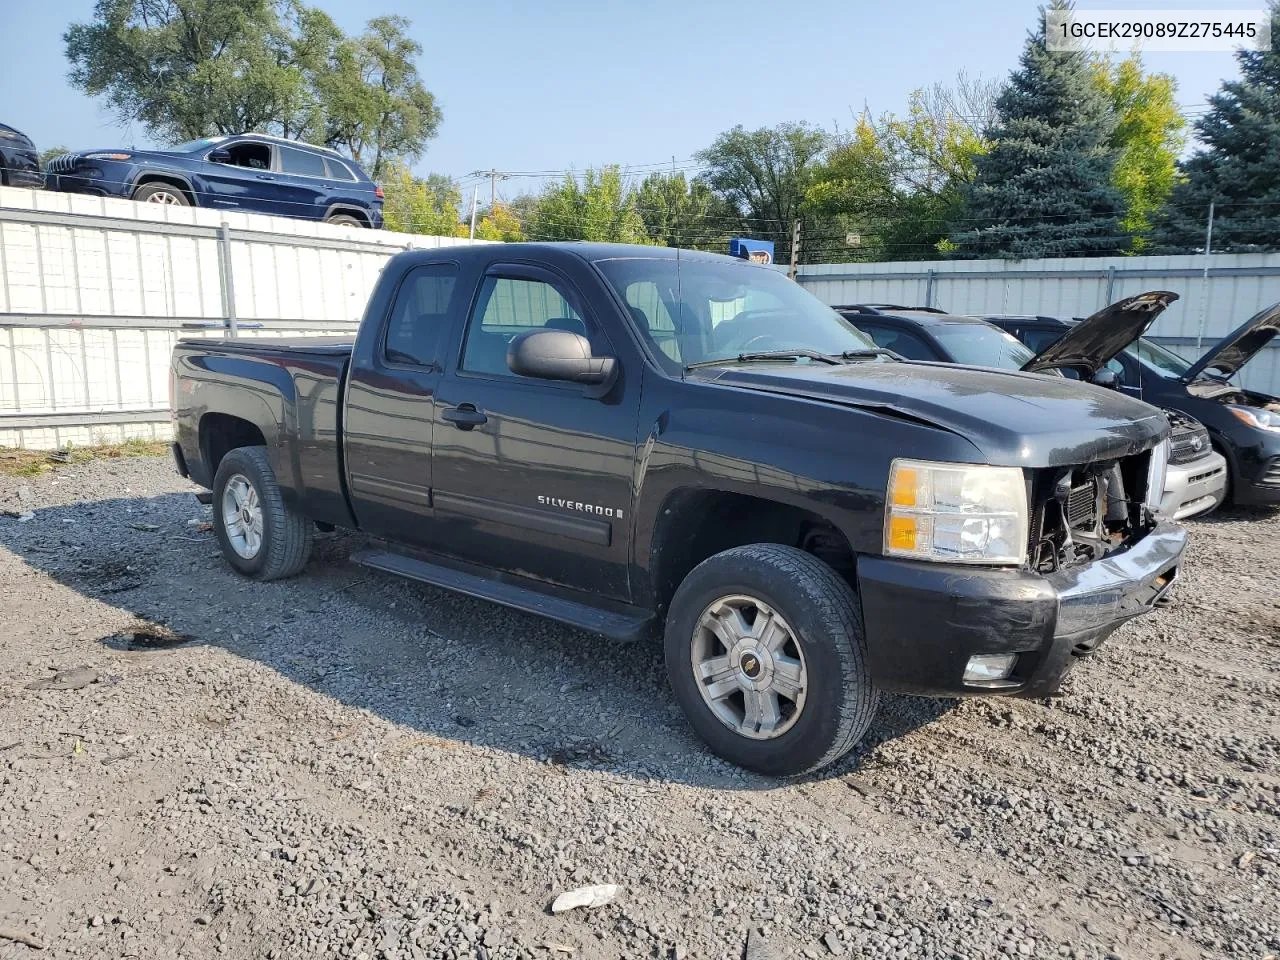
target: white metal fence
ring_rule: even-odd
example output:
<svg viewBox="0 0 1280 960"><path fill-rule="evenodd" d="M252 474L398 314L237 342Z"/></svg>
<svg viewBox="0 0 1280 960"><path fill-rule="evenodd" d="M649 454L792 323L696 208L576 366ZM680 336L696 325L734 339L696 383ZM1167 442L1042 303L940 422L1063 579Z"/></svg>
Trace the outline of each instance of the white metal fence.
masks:
<svg viewBox="0 0 1280 960"><path fill-rule="evenodd" d="M253 336L340 333L355 329L380 268L392 255L409 247L437 247L470 241L339 227L301 220L0 187L0 446L47 448L168 435L168 362L173 343L180 335Z"/></svg>
<svg viewBox="0 0 1280 960"><path fill-rule="evenodd" d="M465 240L333 227L300 220L0 187L0 445L45 448L169 434L167 372L172 343L183 334L259 336L338 333L353 330L383 263L401 249L469 243ZM828 303L888 303L935 306L960 314L1024 313L1082 317L1121 297L1151 289L1170 289L1183 295L1153 326L1153 338L1190 358L1264 306L1280 300L1280 255L1231 255L1070 259L1027 261L959 261L801 266L798 281ZM1241 380L1247 386L1280 395L1280 344L1273 344L1246 367Z"/></svg>
<svg viewBox="0 0 1280 960"><path fill-rule="evenodd" d="M1069 318L1086 316L1117 299L1150 290L1170 290L1182 296L1152 325L1151 338L1189 359L1197 358L1217 340L1264 307L1280 301L1280 254L1223 254L1207 257L1194 255L1001 261L997 260L830 264L799 267L798 279L808 290L829 304L879 303L937 307L961 315L1038 314ZM1243 386L1280 395L1280 342L1279 338L1245 367L1239 380Z"/></svg>

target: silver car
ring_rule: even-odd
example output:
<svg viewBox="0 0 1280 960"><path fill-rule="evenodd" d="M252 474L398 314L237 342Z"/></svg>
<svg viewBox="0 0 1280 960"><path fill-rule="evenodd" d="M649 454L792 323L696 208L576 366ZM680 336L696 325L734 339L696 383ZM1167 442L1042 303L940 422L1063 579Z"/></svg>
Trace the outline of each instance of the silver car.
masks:
<svg viewBox="0 0 1280 960"><path fill-rule="evenodd" d="M1206 428L1193 418L1174 410L1165 410L1173 430L1170 439L1170 452L1165 487L1160 506L1161 512L1178 521L1211 511L1221 503L1225 496L1228 480L1227 463L1222 455L1213 450Z"/></svg>

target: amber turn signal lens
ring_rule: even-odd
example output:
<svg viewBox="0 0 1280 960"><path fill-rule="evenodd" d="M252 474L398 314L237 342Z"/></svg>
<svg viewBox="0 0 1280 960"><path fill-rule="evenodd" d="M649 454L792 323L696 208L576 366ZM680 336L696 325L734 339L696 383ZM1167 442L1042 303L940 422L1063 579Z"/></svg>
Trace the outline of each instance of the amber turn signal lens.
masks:
<svg viewBox="0 0 1280 960"><path fill-rule="evenodd" d="M892 502L894 506L915 506L918 480L916 469L898 467L893 474Z"/></svg>
<svg viewBox="0 0 1280 960"><path fill-rule="evenodd" d="M892 547L904 550L912 550L916 547L917 533L917 521L915 517L907 516L895 516L891 518L890 535L890 543Z"/></svg>

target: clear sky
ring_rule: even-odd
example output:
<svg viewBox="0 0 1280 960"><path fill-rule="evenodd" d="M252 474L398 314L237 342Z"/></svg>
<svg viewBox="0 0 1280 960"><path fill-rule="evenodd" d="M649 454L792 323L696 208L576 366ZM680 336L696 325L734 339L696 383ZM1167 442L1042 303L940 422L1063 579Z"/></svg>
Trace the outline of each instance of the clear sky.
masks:
<svg viewBox="0 0 1280 960"><path fill-rule="evenodd" d="M911 89L953 79L958 72L1001 78L1014 66L1027 31L1037 16L1036 0L898 0L892 3L843 0L779 3L715 0L580 0L425 2L378 0L310 0L330 13L347 32L357 32L368 17L389 11L410 17L413 35L422 45L421 74L443 109L443 125L416 168L461 178L473 170L554 171L610 163L641 165L685 161L722 131L740 123L750 128L796 119L845 128L865 104L875 113L902 108ZM0 0L6 51L0 63L0 119L30 134L40 148L63 144L72 149L150 143L143 129L121 126L105 107L69 87L61 36L71 22L91 19L93 0ZM1236 69L1229 53L1148 54L1147 67L1171 73L1179 80L1179 102L1196 106ZM1218 7L1210 1L1101 0L1089 7ZM507 195L534 189L539 179L512 178L501 186ZM1262 7L1260 0L1233 0L1222 8Z"/></svg>

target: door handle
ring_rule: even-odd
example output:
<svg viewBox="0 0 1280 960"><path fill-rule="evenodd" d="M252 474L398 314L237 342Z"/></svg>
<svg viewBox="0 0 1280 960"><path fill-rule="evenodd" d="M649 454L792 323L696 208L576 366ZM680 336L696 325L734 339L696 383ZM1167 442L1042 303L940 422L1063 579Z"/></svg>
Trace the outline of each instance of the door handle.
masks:
<svg viewBox="0 0 1280 960"><path fill-rule="evenodd" d="M268 181L277 179L273 175L267 174L257 174L255 178L262 180L268 180Z"/></svg>
<svg viewBox="0 0 1280 960"><path fill-rule="evenodd" d="M442 419L452 423L460 430L470 430L476 426L487 422L487 416L476 408L474 404L464 403L454 407L445 409L441 414Z"/></svg>

